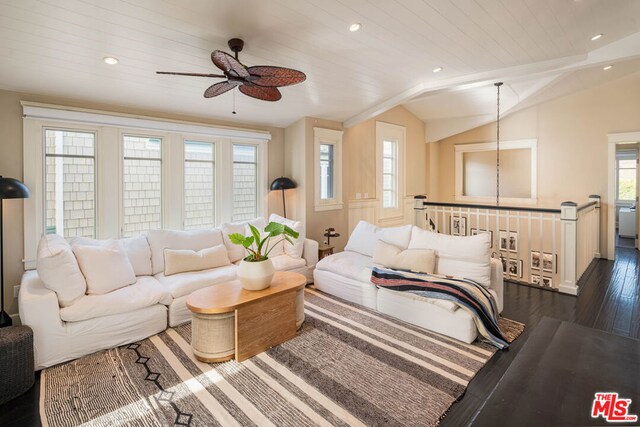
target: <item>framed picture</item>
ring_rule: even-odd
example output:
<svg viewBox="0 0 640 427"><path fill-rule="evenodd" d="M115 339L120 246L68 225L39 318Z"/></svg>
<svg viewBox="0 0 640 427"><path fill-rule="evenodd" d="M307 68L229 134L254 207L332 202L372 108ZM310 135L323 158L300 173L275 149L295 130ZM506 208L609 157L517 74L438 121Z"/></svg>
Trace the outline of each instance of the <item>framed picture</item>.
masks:
<svg viewBox="0 0 640 427"><path fill-rule="evenodd" d="M534 285L538 285L538 287L541 283L541 276L539 275L532 274L531 276L530 283Z"/></svg>
<svg viewBox="0 0 640 427"><path fill-rule="evenodd" d="M523 261L516 259L511 259L507 260L507 258L501 257L501 259L503 266L503 273L508 275L512 277L523 278Z"/></svg>
<svg viewBox="0 0 640 427"><path fill-rule="evenodd" d="M543 253L542 256L542 270L546 272L554 272L554 258L553 254L549 253Z"/></svg>
<svg viewBox="0 0 640 427"><path fill-rule="evenodd" d="M532 274L531 277L530 283L534 285L546 287L551 288L553 287L553 283L552 278L548 277L540 276L541 275Z"/></svg>
<svg viewBox="0 0 640 427"><path fill-rule="evenodd" d="M518 232L508 232L500 230L500 250L505 251L518 252Z"/></svg>
<svg viewBox="0 0 640 427"><path fill-rule="evenodd" d="M538 270L542 269L542 271L547 272L554 272L554 255L550 253L543 252L537 251L531 251L531 268Z"/></svg>
<svg viewBox="0 0 640 427"><path fill-rule="evenodd" d="M480 230L476 228L471 228L470 231L470 235L473 236L474 236L480 233L489 233L490 235L490 240L491 244L490 248L493 248L494 243L493 242L493 231L489 230Z"/></svg>
<svg viewBox="0 0 640 427"><path fill-rule="evenodd" d="M458 217L452 215L450 218L450 234L456 236L467 236L467 217Z"/></svg>
<svg viewBox="0 0 640 427"><path fill-rule="evenodd" d="M542 286L546 287L551 288L553 287L553 283L552 278L543 276L542 279Z"/></svg>

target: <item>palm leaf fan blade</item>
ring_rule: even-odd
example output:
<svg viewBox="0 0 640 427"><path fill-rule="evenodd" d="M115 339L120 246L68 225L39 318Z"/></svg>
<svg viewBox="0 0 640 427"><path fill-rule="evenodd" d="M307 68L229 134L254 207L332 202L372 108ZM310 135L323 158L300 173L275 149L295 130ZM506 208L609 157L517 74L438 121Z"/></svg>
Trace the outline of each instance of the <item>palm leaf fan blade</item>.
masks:
<svg viewBox="0 0 640 427"><path fill-rule="evenodd" d="M213 85L206 89L204 93L204 98L211 98L222 94L226 92L235 88L238 84L237 82L223 81L225 82L220 82Z"/></svg>
<svg viewBox="0 0 640 427"><path fill-rule="evenodd" d="M282 67L270 66L254 66L246 68L251 76L250 80L254 84L267 87L277 87L293 85L300 83L306 80L306 76L303 72L296 70Z"/></svg>
<svg viewBox="0 0 640 427"><path fill-rule="evenodd" d="M280 100L282 96L280 92L277 88L273 87L265 87L253 85L245 84L244 85L239 86L239 91L248 96L261 100L274 102Z"/></svg>

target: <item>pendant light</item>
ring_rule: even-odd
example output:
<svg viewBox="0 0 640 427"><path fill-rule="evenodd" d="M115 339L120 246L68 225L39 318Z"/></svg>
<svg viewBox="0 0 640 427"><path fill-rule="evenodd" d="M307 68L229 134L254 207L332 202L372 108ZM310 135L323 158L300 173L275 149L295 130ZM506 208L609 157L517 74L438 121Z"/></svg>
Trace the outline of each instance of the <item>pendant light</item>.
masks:
<svg viewBox="0 0 640 427"><path fill-rule="evenodd" d="M497 92L497 109L496 132L496 206L498 207L500 204L500 88L503 84L503 82L497 82L493 84L496 86Z"/></svg>

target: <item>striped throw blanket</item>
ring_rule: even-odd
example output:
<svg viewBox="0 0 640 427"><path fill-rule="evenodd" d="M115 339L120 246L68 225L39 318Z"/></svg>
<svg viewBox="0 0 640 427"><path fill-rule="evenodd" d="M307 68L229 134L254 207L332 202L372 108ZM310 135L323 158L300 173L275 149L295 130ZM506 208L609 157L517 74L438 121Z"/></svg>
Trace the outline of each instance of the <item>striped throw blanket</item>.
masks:
<svg viewBox="0 0 640 427"><path fill-rule="evenodd" d="M495 300L485 287L474 281L469 279L441 275L417 273L378 267L372 269L371 282L379 287L397 291L409 292L423 297L451 301L471 314L480 335L497 348L504 349L508 347L509 343L500 328L497 305Z"/></svg>

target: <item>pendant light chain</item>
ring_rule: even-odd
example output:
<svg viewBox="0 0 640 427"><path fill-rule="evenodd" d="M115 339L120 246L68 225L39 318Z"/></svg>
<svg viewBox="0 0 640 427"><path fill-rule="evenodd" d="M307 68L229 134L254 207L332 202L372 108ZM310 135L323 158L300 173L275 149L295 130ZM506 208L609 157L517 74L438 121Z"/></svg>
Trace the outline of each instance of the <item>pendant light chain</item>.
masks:
<svg viewBox="0 0 640 427"><path fill-rule="evenodd" d="M500 202L500 88L504 82L497 82L493 84L497 87L497 109L496 132L496 206L499 206Z"/></svg>

